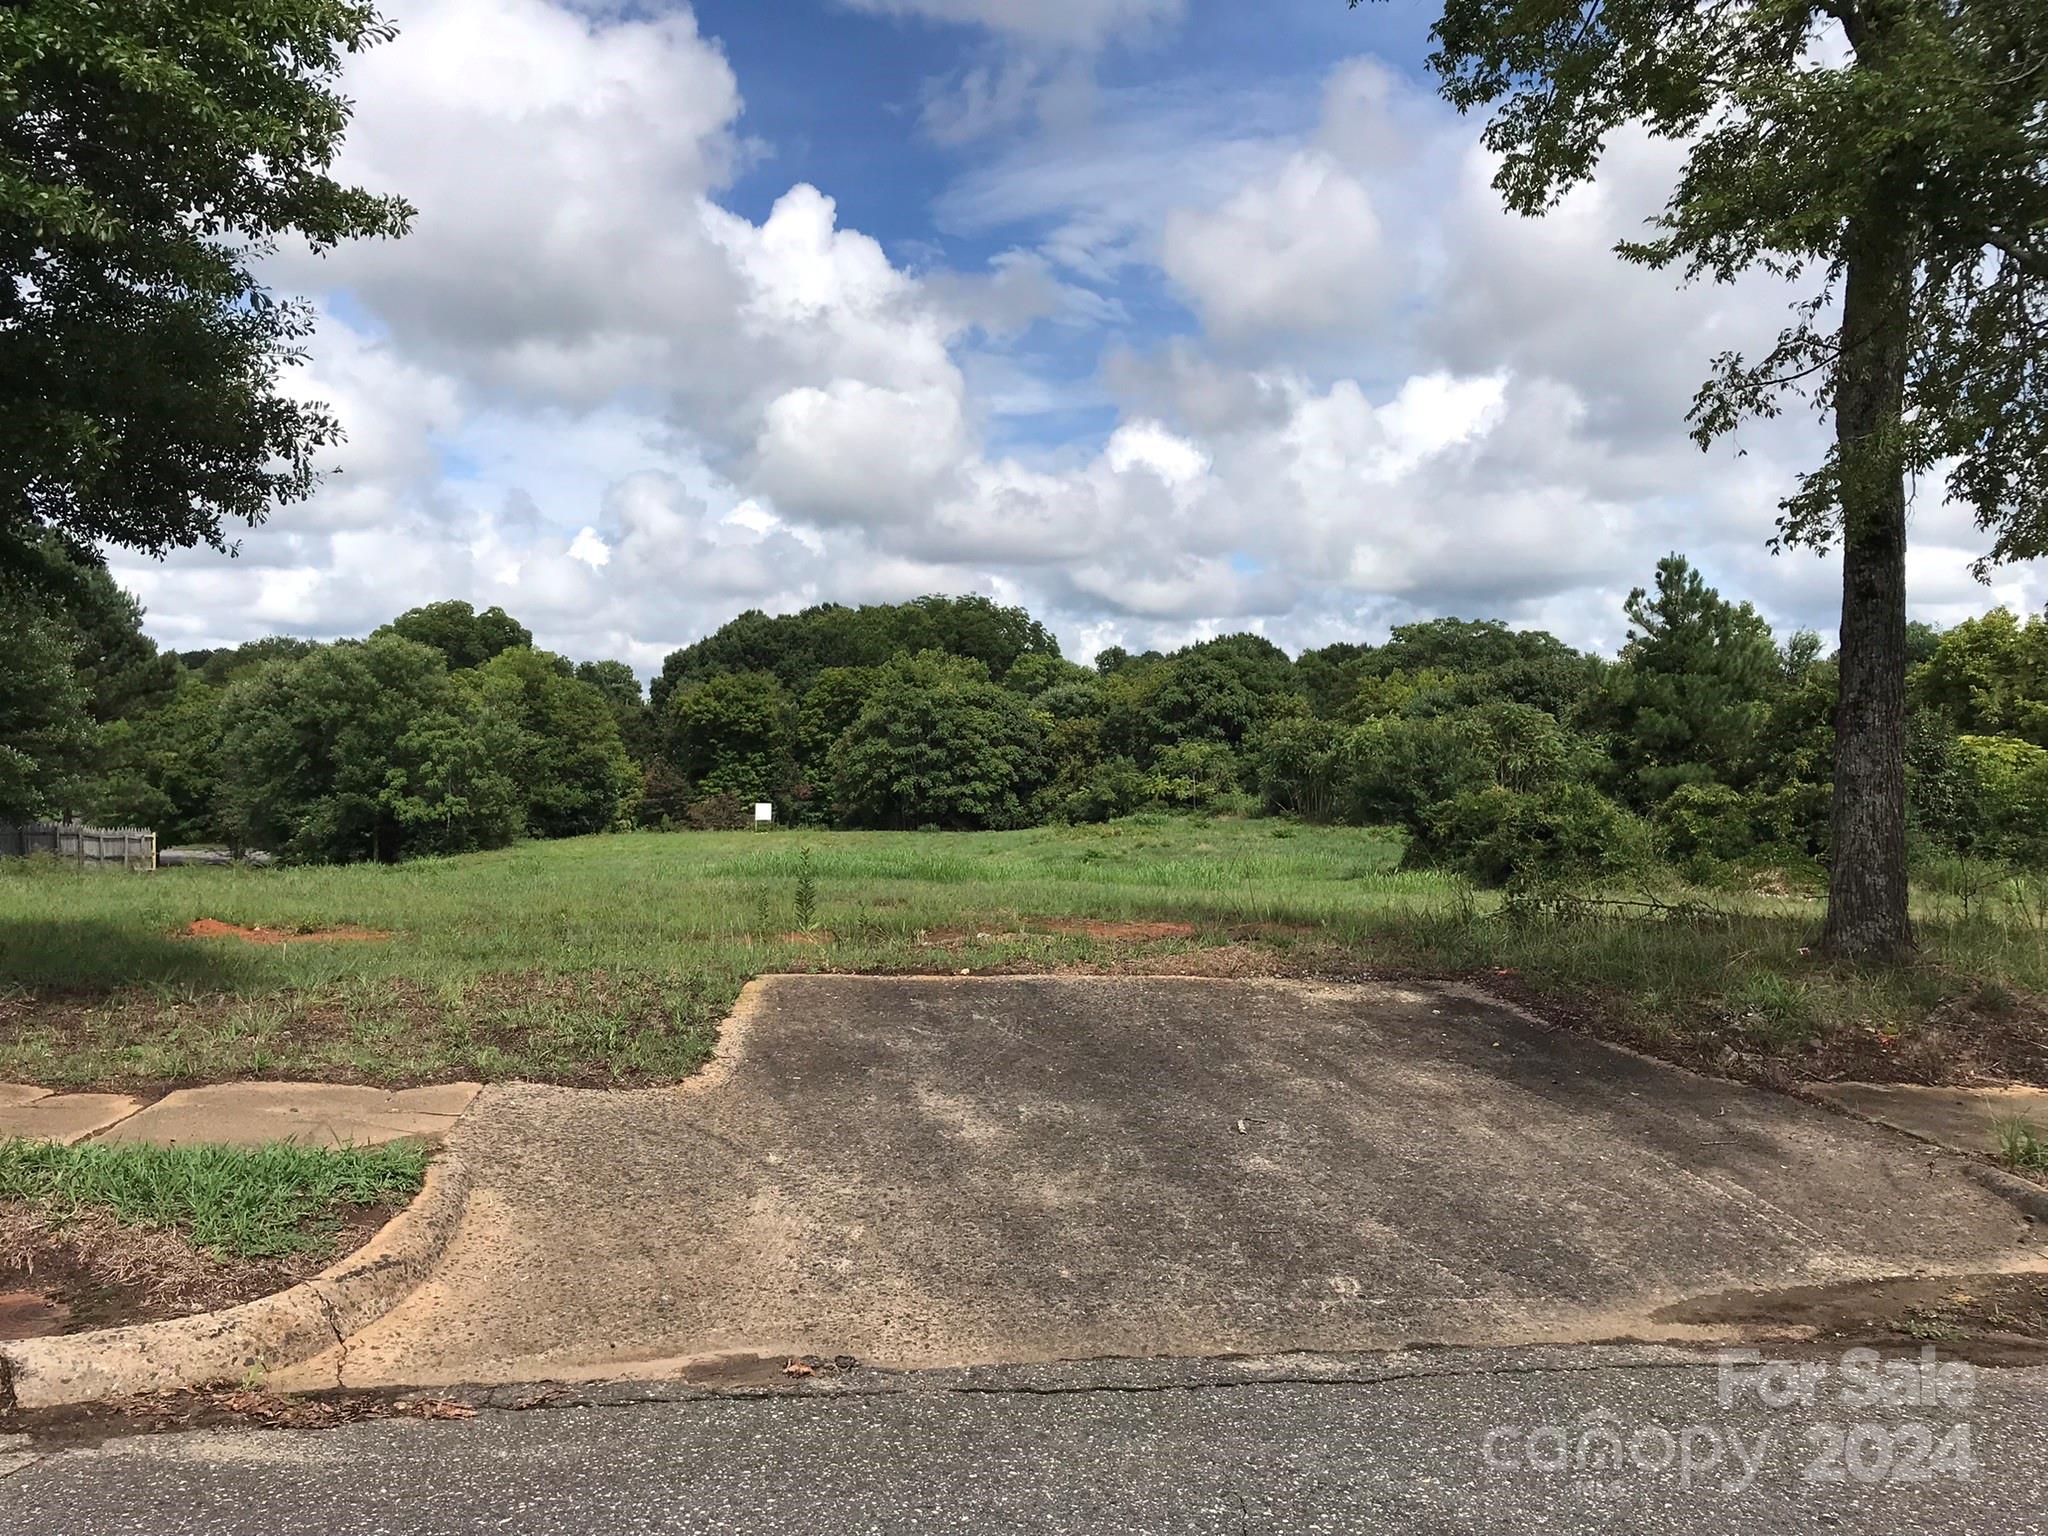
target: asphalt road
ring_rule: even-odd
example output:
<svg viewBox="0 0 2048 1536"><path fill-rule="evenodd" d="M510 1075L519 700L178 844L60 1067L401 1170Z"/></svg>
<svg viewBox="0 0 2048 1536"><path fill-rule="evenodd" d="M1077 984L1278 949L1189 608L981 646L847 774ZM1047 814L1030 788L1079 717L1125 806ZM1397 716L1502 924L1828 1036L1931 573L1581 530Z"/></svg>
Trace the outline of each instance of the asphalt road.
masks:
<svg viewBox="0 0 2048 1536"><path fill-rule="evenodd" d="M88 1536L441 1536L445 1533L1056 1532L1740 1532L2027 1533L2048 1531L2048 1369L1980 1371L1954 1380L1919 1377L1921 1402L1872 1406L1832 1360L1808 1407L1768 1405L1789 1383L1653 1351L1579 1350L1381 1357L1338 1370L1310 1361L1239 1367L1048 1368L1011 1374L970 1373L813 1395L666 1397L659 1386L581 1389L582 1402L447 1421L383 1420L318 1431L222 1430L130 1437L83 1449L18 1448L0 1487L0 1531ZM1574 1446L1597 1423L1619 1437L1623 1465L1615 1472L1573 1468Z"/></svg>

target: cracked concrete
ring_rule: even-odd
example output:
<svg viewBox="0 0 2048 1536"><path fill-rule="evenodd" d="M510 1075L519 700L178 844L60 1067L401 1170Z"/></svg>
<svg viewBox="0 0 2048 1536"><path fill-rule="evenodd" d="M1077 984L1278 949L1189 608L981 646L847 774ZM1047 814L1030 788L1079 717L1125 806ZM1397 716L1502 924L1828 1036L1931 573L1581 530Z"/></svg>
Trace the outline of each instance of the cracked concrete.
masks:
<svg viewBox="0 0 2048 1536"><path fill-rule="evenodd" d="M275 1142L324 1147L369 1146L404 1139L436 1141L445 1136L476 1096L478 1084L460 1083L401 1090L301 1082L253 1082L213 1085L175 1091L100 1133L95 1139L110 1143L147 1142L162 1145L198 1144L252 1146Z"/></svg>
<svg viewBox="0 0 2048 1536"><path fill-rule="evenodd" d="M476 1083L454 1083L399 1090L363 1086L297 1082L250 1082L211 1085L175 1091L152 1103L119 1094L59 1093L32 1085L0 1083L0 1139L18 1137L71 1144L90 1139L108 1143L252 1146L281 1142L323 1147L372 1146L403 1139L438 1142L453 1126L479 1091Z"/></svg>
<svg viewBox="0 0 2048 1536"><path fill-rule="evenodd" d="M57 1093L33 1085L0 1084L0 1139L13 1138L75 1144L120 1123L144 1108L141 1100L126 1095L90 1093Z"/></svg>
<svg viewBox="0 0 2048 1536"><path fill-rule="evenodd" d="M1470 1344L1708 1335L1647 1323L1657 1306L1707 1292L2043 1265L2041 1232L1948 1154L1811 1105L1687 1073L1559 1031L1462 990L1164 978L772 977L750 988L705 1076L678 1090L604 1093L514 1085L486 1089L450 1143L474 1179L460 1227L426 1284L335 1352L273 1379L282 1388L671 1377L794 1355L903 1367L1165 1354L1184 1356Z"/></svg>

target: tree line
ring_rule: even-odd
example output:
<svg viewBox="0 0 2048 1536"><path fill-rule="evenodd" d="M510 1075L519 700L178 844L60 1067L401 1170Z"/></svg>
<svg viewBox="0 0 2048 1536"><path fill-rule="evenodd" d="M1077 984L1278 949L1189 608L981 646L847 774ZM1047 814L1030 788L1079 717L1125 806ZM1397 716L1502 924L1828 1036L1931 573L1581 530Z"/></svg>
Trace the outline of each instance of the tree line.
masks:
<svg viewBox="0 0 2048 1536"><path fill-rule="evenodd" d="M389 860L627 828L735 826L764 798L795 824L896 829L981 829L1102 820L1145 810L1275 815L1404 829L1412 859L1497 885L1607 884L1664 865L1700 881L1760 868L1820 871L1828 863L1837 667L1811 632L1780 643L1753 606L1727 600L1676 554L1626 601L1627 641L1612 659L1581 652L1546 632L1448 616L1396 627L1384 644L1338 642L1291 655L1262 636L1236 633L1162 653L1108 649L1083 667L1029 613L975 596L741 616L669 656L649 688L620 660L573 661L533 646L531 632L503 610L443 601L403 613L365 638L324 644L276 636L217 651L162 652L142 633L140 606L104 570L47 546L37 581L0 585L0 817L64 815L155 826L165 843L223 843L303 861ZM2048 860L2048 619L1996 610L1942 632L1917 624L1910 634L1908 777L1913 832L1924 850L2039 866Z"/></svg>

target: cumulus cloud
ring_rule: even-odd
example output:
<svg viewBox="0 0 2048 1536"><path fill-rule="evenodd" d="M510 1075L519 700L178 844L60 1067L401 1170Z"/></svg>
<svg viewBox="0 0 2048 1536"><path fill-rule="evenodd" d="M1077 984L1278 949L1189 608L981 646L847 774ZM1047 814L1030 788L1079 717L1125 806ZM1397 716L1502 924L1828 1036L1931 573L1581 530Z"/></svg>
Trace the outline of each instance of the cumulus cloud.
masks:
<svg viewBox="0 0 2048 1536"><path fill-rule="evenodd" d="M1830 563L1765 555L1776 502L1817 449L1814 424L1790 418L1745 432L1742 455L1701 456L1682 435L1685 404L1710 353L1775 329L1784 294L1768 282L1685 291L1610 254L1660 201L1673 167L1669 147L1622 137L1599 181L1536 223L1503 215L1472 129L1375 61L1340 62L1315 92L1147 87L1104 93L1097 111L990 151L936 200L939 228L987 238L1002 254L972 271L907 266L841 216L830 189L795 183L752 219L728 206L727 185L750 151L738 131L743 83L686 11L603 13L544 0L403 0L400 39L352 64L346 87L359 106L342 173L413 197L421 215L406 241L279 258L279 282L336 294L296 388L332 401L351 435L320 495L249 534L237 563L202 552L122 567L171 644L229 642L259 632L362 633L406 606L448 596L503 605L571 655L617 655L642 668L740 610L974 590L1033 605L1079 653L1256 628L1292 645L1372 636L1402 619L1443 611L1545 624L1581 644L1618 640L1621 596L1677 547L1784 623L1825 624L1835 604ZM955 0L857 0L1071 48L1177 15L1166 0L1076 0L1037 8ZM1931 489L1916 506L1915 589L1938 617L1982 608L1964 567L1982 541ZM1048 332L1071 354L1101 348L1101 366L1049 366L1038 353ZM2040 602L2038 573L2014 572L1997 595Z"/></svg>
<svg viewBox="0 0 2048 1536"><path fill-rule="evenodd" d="M1209 332L1227 340L1258 334L1370 329L1398 284L1398 271L1368 190L1332 158L1315 150L1292 154L1270 182L1242 187L1217 209L1180 209L1168 217L1163 234L1162 267L1191 296Z"/></svg>

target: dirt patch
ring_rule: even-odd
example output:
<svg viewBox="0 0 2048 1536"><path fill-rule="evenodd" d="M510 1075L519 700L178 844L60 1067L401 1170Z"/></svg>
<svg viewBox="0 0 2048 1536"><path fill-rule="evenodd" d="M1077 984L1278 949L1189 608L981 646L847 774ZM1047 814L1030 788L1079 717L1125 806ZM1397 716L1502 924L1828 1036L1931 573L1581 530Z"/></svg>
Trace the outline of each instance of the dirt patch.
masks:
<svg viewBox="0 0 2048 1536"><path fill-rule="evenodd" d="M2048 1274L1998 1273L1791 1288L1760 1293L1738 1292L1695 1298L1663 1309L1654 1315L1657 1322L1750 1328L1811 1330L1811 1337L1839 1346L1926 1343L1982 1364L2048 1364Z"/></svg>
<svg viewBox="0 0 2048 1536"><path fill-rule="evenodd" d="M276 929L260 926L248 927L211 919L197 919L182 930L182 936L189 938L230 938L254 944L277 945L295 942L374 942L390 940L393 936L389 931L368 929L351 925L305 930Z"/></svg>
<svg viewBox="0 0 2048 1536"><path fill-rule="evenodd" d="M1035 918L1025 920L1032 929L1044 932L1081 935L1094 939L1116 941L1153 941L1194 937L1200 930L1193 924L1167 921L1114 921L1062 918Z"/></svg>
<svg viewBox="0 0 2048 1536"><path fill-rule="evenodd" d="M208 1254L173 1232L119 1225L106 1215L87 1213L59 1225L22 1202L0 1202L0 1340L38 1337L175 1318L231 1306L283 1290L313 1276L366 1241L396 1212L394 1207L362 1208L344 1214L331 1247L273 1260L236 1259Z"/></svg>

